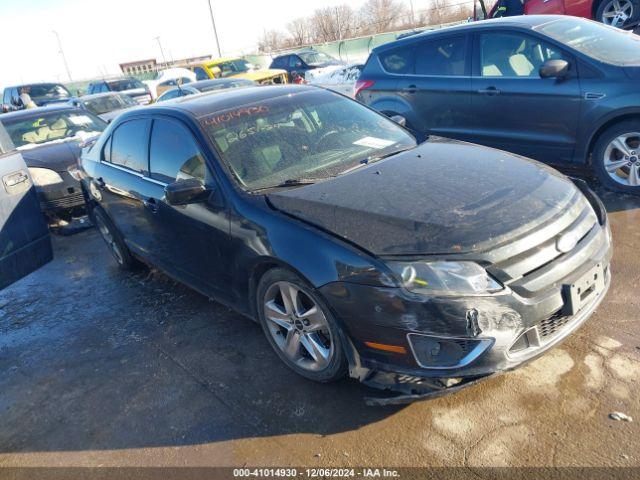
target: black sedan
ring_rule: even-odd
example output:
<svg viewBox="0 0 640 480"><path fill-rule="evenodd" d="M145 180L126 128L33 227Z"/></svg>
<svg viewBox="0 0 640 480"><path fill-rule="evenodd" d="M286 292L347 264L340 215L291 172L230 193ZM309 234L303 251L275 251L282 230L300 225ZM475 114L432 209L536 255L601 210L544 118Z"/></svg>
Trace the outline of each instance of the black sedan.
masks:
<svg viewBox="0 0 640 480"><path fill-rule="evenodd" d="M219 79L205 80L194 82L171 89L162 94L155 102L161 102L200 93L219 91L232 88L239 88L258 85L253 80L233 78L223 78Z"/></svg>
<svg viewBox="0 0 640 480"><path fill-rule="evenodd" d="M76 217L85 214L85 204L77 174L77 167L80 154L80 144L100 134L107 124L89 112L67 105L29 109L2 115L0 121L4 126L13 144L22 154L35 185L42 209L52 225L64 226Z"/></svg>
<svg viewBox="0 0 640 480"><path fill-rule="evenodd" d="M602 301L610 283L611 235L603 206L591 191L546 166L503 152L454 141L433 139L419 146L406 130L375 111L340 95L314 87L282 86L235 89L215 95L203 95L123 113L82 156L83 184L94 221L120 266L133 268L140 259L166 270L171 276L261 323L267 338L282 361L299 374L316 381L333 381L348 374L377 387L390 387L407 395L428 394L514 367L543 353L579 327Z"/></svg>

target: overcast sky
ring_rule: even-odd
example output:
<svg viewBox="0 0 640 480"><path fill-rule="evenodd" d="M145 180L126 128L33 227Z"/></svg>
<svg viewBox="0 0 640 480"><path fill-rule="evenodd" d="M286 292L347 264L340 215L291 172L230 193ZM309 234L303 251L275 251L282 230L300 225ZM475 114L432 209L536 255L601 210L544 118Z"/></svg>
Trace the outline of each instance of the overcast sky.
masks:
<svg viewBox="0 0 640 480"><path fill-rule="evenodd" d="M53 31L59 33L72 75L74 80L100 76L104 70L111 74L119 73L118 63L148 58L161 59L160 49L153 37L159 36L168 60L215 53L215 48L207 0L0 0L0 86L20 82L68 80ZM358 8L365 0L212 0L223 55L253 52L264 29L283 29L286 23L296 17L309 15L315 8L346 3ZM430 0L414 0L415 9L424 8ZM410 0L399 0L408 6Z"/></svg>

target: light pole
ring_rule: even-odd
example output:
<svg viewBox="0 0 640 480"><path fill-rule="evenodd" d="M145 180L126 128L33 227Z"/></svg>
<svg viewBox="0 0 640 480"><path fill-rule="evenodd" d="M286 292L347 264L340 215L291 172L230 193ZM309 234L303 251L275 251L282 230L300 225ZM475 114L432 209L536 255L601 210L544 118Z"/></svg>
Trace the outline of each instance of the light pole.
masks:
<svg viewBox="0 0 640 480"><path fill-rule="evenodd" d="M162 47L159 36L153 38L158 42L158 43L161 53L163 61L165 68L167 67L167 63L163 48Z"/></svg>
<svg viewBox="0 0 640 480"><path fill-rule="evenodd" d="M221 52L220 45L217 32L215 21L211 4L211 0L208 0L208 4L209 8L213 31L216 43L218 55L218 57L222 57Z"/></svg>
<svg viewBox="0 0 640 480"><path fill-rule="evenodd" d="M70 82L72 82L72 79L68 64L63 50L60 37L57 31L53 30L53 32L56 36L59 49L59 53L61 54L66 71Z"/></svg>

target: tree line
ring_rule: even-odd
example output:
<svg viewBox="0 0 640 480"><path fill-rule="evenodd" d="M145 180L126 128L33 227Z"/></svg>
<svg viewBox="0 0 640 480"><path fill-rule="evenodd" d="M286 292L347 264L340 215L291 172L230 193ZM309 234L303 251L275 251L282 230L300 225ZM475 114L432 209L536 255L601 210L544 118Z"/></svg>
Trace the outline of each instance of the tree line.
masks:
<svg viewBox="0 0 640 480"><path fill-rule="evenodd" d="M258 44L260 52L269 52L297 47L310 44L328 42L398 30L418 28L425 26L464 20L473 15L473 0L432 0L429 8L414 11L405 2L398 0L369 0L357 10L347 4L316 9L310 17L298 18L286 24L286 31L274 30L265 30Z"/></svg>

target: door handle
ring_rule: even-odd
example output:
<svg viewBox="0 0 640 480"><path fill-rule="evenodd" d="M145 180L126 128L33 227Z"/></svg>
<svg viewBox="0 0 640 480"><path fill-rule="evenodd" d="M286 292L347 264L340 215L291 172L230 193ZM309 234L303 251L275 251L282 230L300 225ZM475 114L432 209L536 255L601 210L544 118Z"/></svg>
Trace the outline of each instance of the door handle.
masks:
<svg viewBox="0 0 640 480"><path fill-rule="evenodd" d="M498 95L502 92L495 87L487 87L489 88L477 90L477 93L485 95L493 96Z"/></svg>
<svg viewBox="0 0 640 480"><path fill-rule="evenodd" d="M416 85L411 85L407 87L402 89L401 91L407 93L413 94L417 92L418 90L418 89Z"/></svg>
<svg viewBox="0 0 640 480"><path fill-rule="evenodd" d="M144 199L142 203L143 203L144 207L153 213L157 213L158 207L156 200L153 198L147 198L149 199Z"/></svg>

